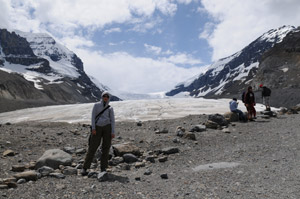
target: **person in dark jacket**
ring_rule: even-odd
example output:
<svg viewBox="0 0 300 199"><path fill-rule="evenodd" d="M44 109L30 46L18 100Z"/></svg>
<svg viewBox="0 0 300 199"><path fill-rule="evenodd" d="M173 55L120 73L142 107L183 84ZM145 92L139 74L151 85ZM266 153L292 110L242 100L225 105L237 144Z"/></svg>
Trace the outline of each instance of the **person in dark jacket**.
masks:
<svg viewBox="0 0 300 199"><path fill-rule="evenodd" d="M262 95L263 103L266 107L266 111L271 111L270 104L271 89L265 86L262 85L264 84L260 84L259 86L261 90L262 88Z"/></svg>
<svg viewBox="0 0 300 199"><path fill-rule="evenodd" d="M92 113L91 123L92 129L91 136L89 140L89 146L87 154L81 172L82 175L88 175L87 169L89 169L93 159L96 151L102 140L101 151L102 149L101 162L101 171L105 171L108 166L109 155L109 151L111 146L111 141L115 136L115 120L113 108L109 106L110 94L106 91L102 93L102 98L100 102L95 104L93 108ZM96 120L96 116L102 112L102 114Z"/></svg>
<svg viewBox="0 0 300 199"><path fill-rule="evenodd" d="M256 117L256 111L254 106L256 105L255 98L253 91L251 86L249 86L246 93L245 94L245 100L244 98L246 109L247 107L248 115L248 120L250 121L254 121L253 119L257 118Z"/></svg>

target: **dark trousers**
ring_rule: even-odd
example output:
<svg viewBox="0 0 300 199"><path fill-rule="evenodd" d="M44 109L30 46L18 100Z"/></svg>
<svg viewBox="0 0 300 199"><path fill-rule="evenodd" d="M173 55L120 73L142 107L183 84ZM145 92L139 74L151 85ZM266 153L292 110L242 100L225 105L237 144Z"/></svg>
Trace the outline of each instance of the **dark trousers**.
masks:
<svg viewBox="0 0 300 199"><path fill-rule="evenodd" d="M245 120L245 116L243 112L241 110L237 109L232 111L233 113L237 113L239 117L239 120L244 121Z"/></svg>
<svg viewBox="0 0 300 199"><path fill-rule="evenodd" d="M253 118L251 117L256 117L256 110L253 103L249 104L248 103L247 109L248 113L248 117Z"/></svg>
<svg viewBox="0 0 300 199"><path fill-rule="evenodd" d="M111 146L111 126L110 124L102 127L98 126L96 126L96 135L91 135L91 138L90 138L88 151L86 156L85 159L83 167L85 169L89 169L93 160L95 153L99 146L102 139L102 144L101 148L102 152L101 159L101 170L105 170L108 166L109 155L109 151Z"/></svg>

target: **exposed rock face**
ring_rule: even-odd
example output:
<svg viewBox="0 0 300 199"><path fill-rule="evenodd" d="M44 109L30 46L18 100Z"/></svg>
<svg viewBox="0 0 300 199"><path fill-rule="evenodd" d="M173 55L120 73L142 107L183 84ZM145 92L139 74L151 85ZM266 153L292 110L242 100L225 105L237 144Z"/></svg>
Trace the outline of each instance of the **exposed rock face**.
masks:
<svg viewBox="0 0 300 199"><path fill-rule="evenodd" d="M275 45L271 50L264 54L260 63L259 69L254 81L257 84L262 83L268 87L272 89L271 100L271 105L280 107L283 106L290 107L295 105L300 102L300 86L299 82L300 72L300 32L298 27L297 31L290 32L283 40L282 42Z"/></svg>
<svg viewBox="0 0 300 199"><path fill-rule="evenodd" d="M242 92L246 90L248 86L254 87L255 92L258 102L262 102L260 93L258 89L259 84L263 84L272 89L271 106L291 106L299 103L298 89L299 81L299 53L300 49L299 30L294 27L288 26L283 27L269 31L251 43L239 52L225 58L219 60L211 65L205 73L201 74L190 83L184 83L179 85L174 89L166 94L172 96L182 92L189 92L190 95L196 97L221 98L225 97L230 98L234 97L241 99Z"/></svg>
<svg viewBox="0 0 300 199"><path fill-rule="evenodd" d="M36 106L59 104L80 103L94 102L99 100L105 88L99 88L85 73L82 60L74 53L69 50L65 47L57 43L53 38L46 34L42 34L26 33L18 31L14 32L10 32L5 29L0 29L0 108L0 112L7 111ZM113 101L120 99L114 96L110 99ZM27 71L32 71L29 76ZM7 106L2 106L2 104L7 104Z"/></svg>

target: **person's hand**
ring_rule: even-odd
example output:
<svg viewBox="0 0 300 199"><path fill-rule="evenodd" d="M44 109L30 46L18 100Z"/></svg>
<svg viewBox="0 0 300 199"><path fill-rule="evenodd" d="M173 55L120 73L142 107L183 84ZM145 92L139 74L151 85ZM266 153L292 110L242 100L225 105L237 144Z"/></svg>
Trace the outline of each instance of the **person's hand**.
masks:
<svg viewBox="0 0 300 199"><path fill-rule="evenodd" d="M115 139L115 134L113 132L111 135L112 140L114 137Z"/></svg>
<svg viewBox="0 0 300 199"><path fill-rule="evenodd" d="M92 135L96 135L96 130L94 128L92 131Z"/></svg>

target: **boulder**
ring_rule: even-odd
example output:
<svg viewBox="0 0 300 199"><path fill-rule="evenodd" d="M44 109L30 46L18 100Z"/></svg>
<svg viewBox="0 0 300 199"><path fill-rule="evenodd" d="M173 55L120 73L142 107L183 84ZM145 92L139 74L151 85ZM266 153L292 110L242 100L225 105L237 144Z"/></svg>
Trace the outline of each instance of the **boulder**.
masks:
<svg viewBox="0 0 300 199"><path fill-rule="evenodd" d="M223 115L217 114L213 114L215 115L209 115L209 116L208 120L212 121L216 123L221 126L228 126L228 122Z"/></svg>
<svg viewBox="0 0 300 199"><path fill-rule="evenodd" d="M24 179L27 181L31 181L29 180L36 181L38 178L38 173L35 171L24 171L26 172L19 173L14 175L14 177L18 180L23 178Z"/></svg>
<svg viewBox="0 0 300 199"><path fill-rule="evenodd" d="M124 143L122 144L117 144L112 146L113 148L114 154L117 156L122 156L127 153L130 153L140 157L141 153L138 147L131 143Z"/></svg>
<svg viewBox="0 0 300 199"><path fill-rule="evenodd" d="M44 166L48 166L54 169L58 169L59 167L59 165L70 166L72 162L72 156L69 154L59 149L49 149L51 150L47 150L37 161L35 168L37 169Z"/></svg>
<svg viewBox="0 0 300 199"><path fill-rule="evenodd" d="M235 122L239 121L239 117L237 113L230 112L226 112L224 115L225 119L229 122Z"/></svg>
<svg viewBox="0 0 300 199"><path fill-rule="evenodd" d="M195 127L194 125L190 131L191 132L201 132L206 131L206 126L204 125L195 125Z"/></svg>

